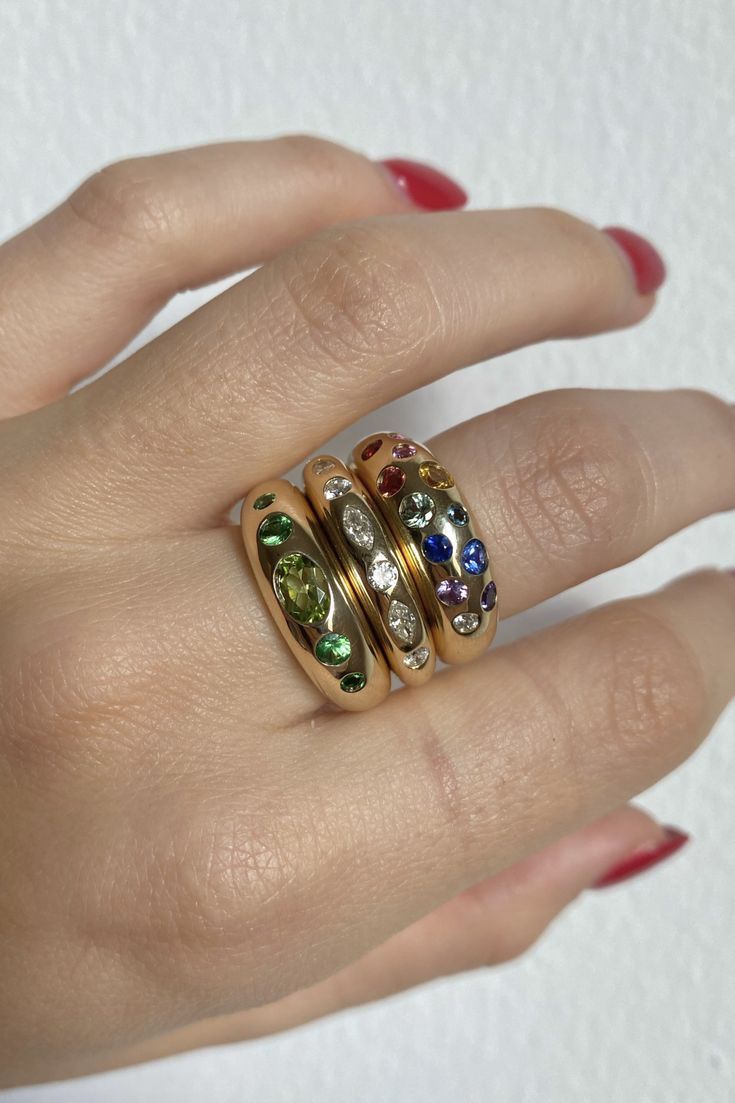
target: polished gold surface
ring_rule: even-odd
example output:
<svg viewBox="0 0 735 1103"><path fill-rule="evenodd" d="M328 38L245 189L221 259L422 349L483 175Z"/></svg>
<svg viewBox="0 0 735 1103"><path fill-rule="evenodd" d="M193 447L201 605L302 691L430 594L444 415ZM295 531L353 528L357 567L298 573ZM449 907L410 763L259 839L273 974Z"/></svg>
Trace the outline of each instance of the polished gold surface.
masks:
<svg viewBox="0 0 735 1103"><path fill-rule="evenodd" d="M305 465L303 474L306 494L329 542L359 599L391 668L400 679L409 686L420 686L430 679L435 669L436 649L416 588L390 529L376 509L357 476L335 457L323 455L314 458Z"/></svg>
<svg viewBox="0 0 735 1103"><path fill-rule="evenodd" d="M390 691L390 674L386 660L356 597L307 500L301 492L285 480L275 480L252 489L243 503L241 518L243 541L257 584L270 611L290 649L305 671L326 697L343 709L361 711L378 705ZM345 646L343 637L349 641L349 658L331 665L317 659L317 652L337 660ZM354 691L360 680L359 675L364 675L364 687ZM347 692L342 685L350 686L353 691ZM267 541L259 539L259 530Z"/></svg>
<svg viewBox="0 0 735 1103"><path fill-rule="evenodd" d="M475 658L488 647L496 631L498 615L497 601L489 612L481 606L482 594L493 579L491 564L479 574L470 573L462 562L462 552L469 541L483 539L475 527L469 505L462 497L453 476L425 446L393 433L374 433L357 443L350 460L350 469L358 478L389 527L402 553L421 598L439 658L448 663L461 663ZM426 537L445 538L451 546L451 555L442 563L429 562L424 550ZM437 595L437 586L442 583L448 586L453 579L460 584L455 588L467 594L458 604L442 604ZM454 506L456 515L462 506L468 521L463 525L454 524L449 518ZM478 626L466 635L456 629L475 618ZM422 514L422 500L414 497L419 494L432 503ZM402 516L415 519L416 528L403 520Z"/></svg>

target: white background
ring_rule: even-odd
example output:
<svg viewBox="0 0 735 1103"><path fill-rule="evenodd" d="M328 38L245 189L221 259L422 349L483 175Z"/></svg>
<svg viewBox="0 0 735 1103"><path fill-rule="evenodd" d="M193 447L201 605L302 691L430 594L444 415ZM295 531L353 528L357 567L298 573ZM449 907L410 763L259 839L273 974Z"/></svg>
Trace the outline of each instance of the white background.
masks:
<svg viewBox="0 0 735 1103"><path fill-rule="evenodd" d="M388 5L369 0L225 0L5 0L0 9L0 230L7 235L52 204L90 170L121 155L219 139L304 129L338 138L377 156L396 154L430 159L466 183L475 205L554 204L600 222L628 225L651 235L667 255L671 276L654 316L639 330L578 343L537 347L432 386L369 424L390 422L422 436L533 390L566 385L661 387L699 384L735 400L733 340L735 85L732 68L735 22L731 0L396 0ZM732 855L735 832L735 713L731 710L694 760L642 798L647 808L691 831L695 842L669 865L626 887L584 898L521 964L456 979L265 1042L193 1055L92 1080L7 1093L16 1103L147 1103L337 1101L544 1103L722 1103L735 1099L735 872ZM687 531L637 562L554 602L541 615L561 616L601 598L645 589L703 563L735 565L735 523L725 515ZM154 333L198 300L190 295L151 327Z"/></svg>

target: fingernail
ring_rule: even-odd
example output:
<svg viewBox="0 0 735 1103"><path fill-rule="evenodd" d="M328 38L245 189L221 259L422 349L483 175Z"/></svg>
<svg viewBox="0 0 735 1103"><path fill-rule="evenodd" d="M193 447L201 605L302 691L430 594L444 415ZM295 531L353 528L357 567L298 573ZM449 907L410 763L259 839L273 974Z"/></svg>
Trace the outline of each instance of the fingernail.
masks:
<svg viewBox="0 0 735 1103"><path fill-rule="evenodd" d="M630 856L609 869L592 887L598 889L614 885L632 878L659 864L682 848L689 841L689 836L675 827L667 826L663 828L664 836L663 840L655 845L638 848Z"/></svg>
<svg viewBox="0 0 735 1103"><path fill-rule="evenodd" d="M436 169L423 163L409 160L392 158L380 162L389 172L398 188L411 203L425 210L435 211L458 209L466 204L468 196L462 187L452 179Z"/></svg>
<svg viewBox="0 0 735 1103"><path fill-rule="evenodd" d="M647 295L656 291L663 283L666 277L666 268L662 257L653 245L646 239L633 231L620 227L604 227L603 232L615 242L627 259L632 269L638 291L642 295Z"/></svg>

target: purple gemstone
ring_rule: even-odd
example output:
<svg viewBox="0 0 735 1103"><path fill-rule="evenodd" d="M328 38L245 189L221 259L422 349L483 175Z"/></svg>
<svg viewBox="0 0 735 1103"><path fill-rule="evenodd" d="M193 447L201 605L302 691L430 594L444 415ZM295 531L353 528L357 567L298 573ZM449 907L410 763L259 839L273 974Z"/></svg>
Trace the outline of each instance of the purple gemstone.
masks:
<svg viewBox="0 0 735 1103"><path fill-rule="evenodd" d="M481 604L483 611L490 612L495 606L497 598L496 582L491 581L486 586L483 591L481 598Z"/></svg>
<svg viewBox="0 0 735 1103"><path fill-rule="evenodd" d="M417 449L412 443L405 441L404 442L400 442L393 447L392 454L394 459L408 459L416 455Z"/></svg>
<svg viewBox="0 0 735 1103"><path fill-rule="evenodd" d="M456 606L461 604L467 600L469 591L467 585L459 579L450 577L437 584L436 589L436 593L438 598L441 603L447 606Z"/></svg>

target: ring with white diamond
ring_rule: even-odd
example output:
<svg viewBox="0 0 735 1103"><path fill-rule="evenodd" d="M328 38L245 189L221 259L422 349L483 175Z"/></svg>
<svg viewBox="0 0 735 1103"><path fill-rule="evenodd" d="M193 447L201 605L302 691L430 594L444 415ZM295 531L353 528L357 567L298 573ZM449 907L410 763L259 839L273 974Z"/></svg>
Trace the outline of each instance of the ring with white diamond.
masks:
<svg viewBox="0 0 735 1103"><path fill-rule="evenodd" d="M417 588L432 630L438 657L448 663L461 663L475 658L488 647L496 631L498 614L497 593L485 544L477 534L469 507L458 491L453 477L426 447L397 433L376 433L365 438L355 447L350 460L350 469L366 490L393 535Z"/></svg>
<svg viewBox="0 0 735 1103"><path fill-rule="evenodd" d="M241 524L244 546L256 581L267 606L294 656L324 695L343 709L359 711L376 706L390 691L390 671L378 641L305 495L284 479L257 486L243 502Z"/></svg>
<svg viewBox="0 0 735 1103"><path fill-rule="evenodd" d="M305 464L303 475L306 495L364 610L392 670L407 685L417 687L429 680L435 670L436 651L431 630L407 567L390 531L376 510L359 479L337 457L322 455Z"/></svg>

